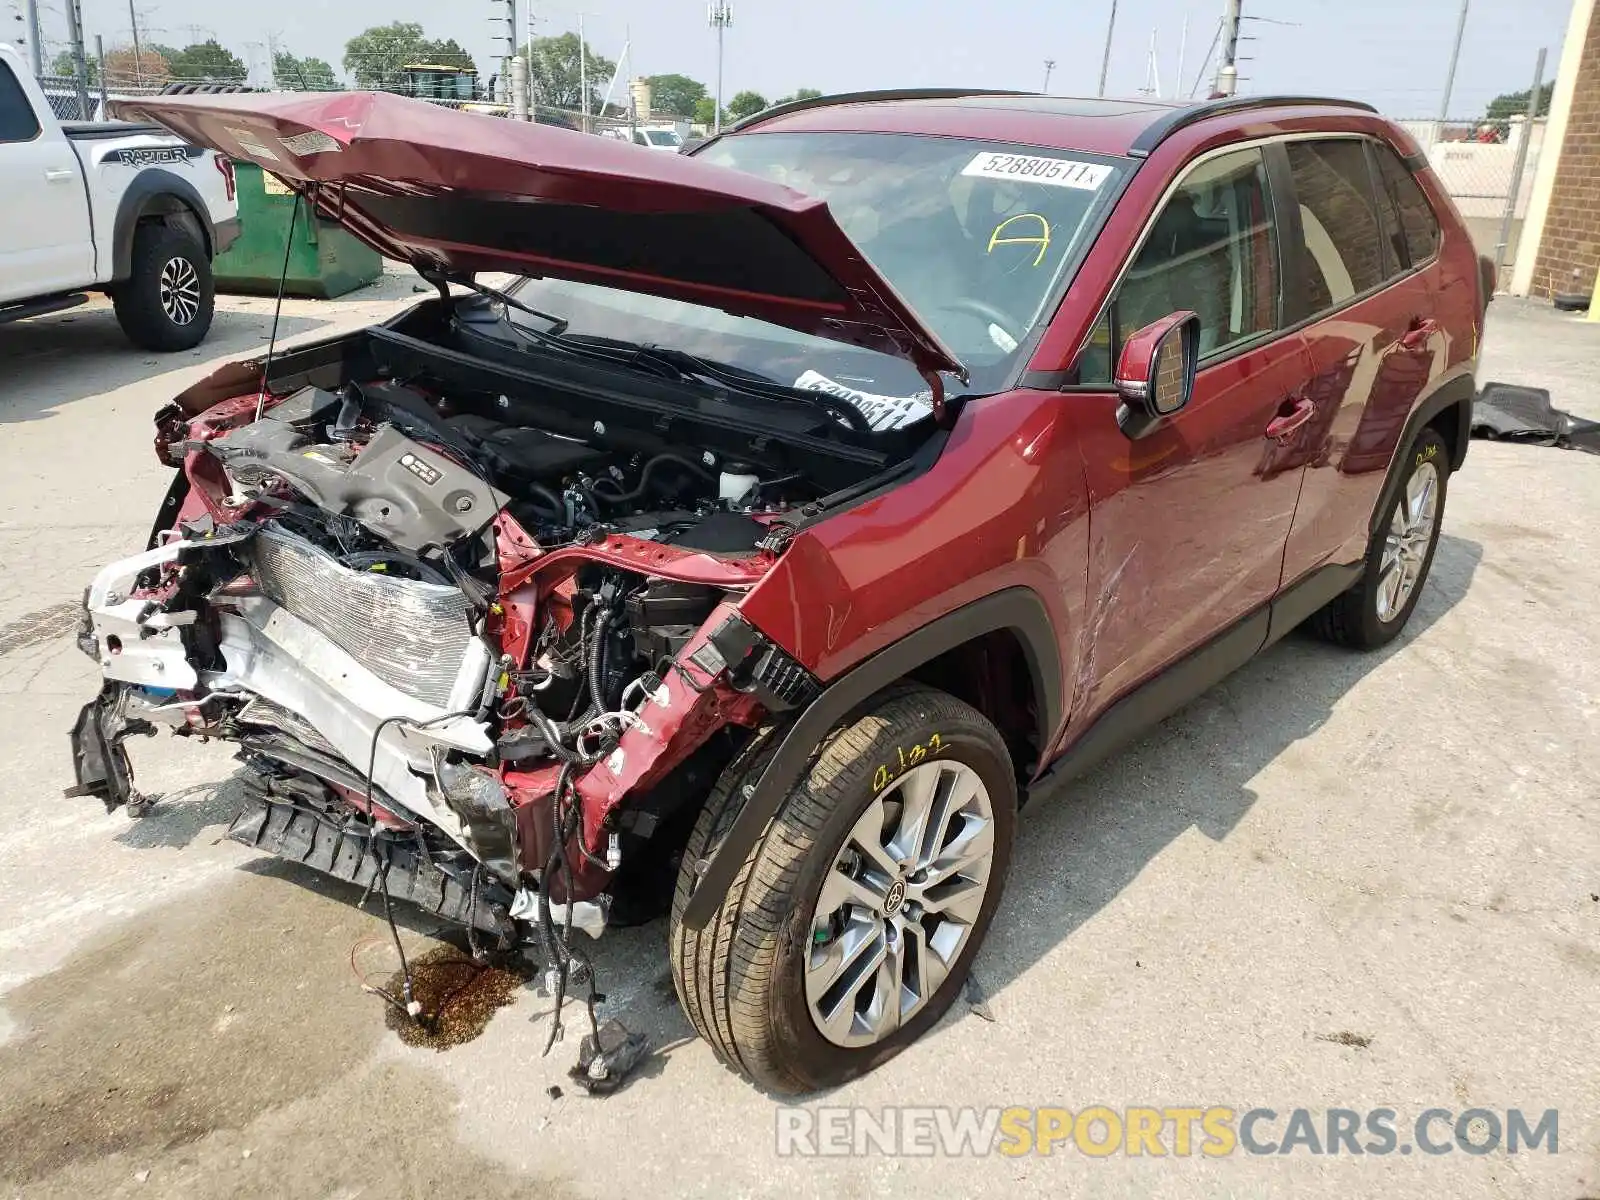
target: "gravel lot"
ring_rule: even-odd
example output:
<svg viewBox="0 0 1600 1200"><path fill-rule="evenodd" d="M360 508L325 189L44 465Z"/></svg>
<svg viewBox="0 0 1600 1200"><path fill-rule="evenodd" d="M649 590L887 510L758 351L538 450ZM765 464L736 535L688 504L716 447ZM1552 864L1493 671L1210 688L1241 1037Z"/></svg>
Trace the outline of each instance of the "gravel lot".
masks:
<svg viewBox="0 0 1600 1200"><path fill-rule="evenodd" d="M549 1002L525 987L476 1040L443 1052L402 1046L347 967L352 945L384 927L345 890L219 838L233 811L228 753L163 738L133 746L143 788L165 799L139 823L59 795L72 778L64 734L97 674L69 640L78 595L97 566L138 547L167 478L150 453L151 411L210 367L265 341L271 301L223 299L212 339L195 353L159 358L128 348L102 304L0 330L0 767L8 865L0 875L0 1182L22 1195L257 1196L959 1195L1600 1197L1600 765L1600 658L1594 610L1600 591L1600 459L1562 451L1476 443L1453 485L1434 571L1406 637L1385 653L1359 658L1295 636L1057 800L1028 810L1007 900L977 968L993 1022L959 1009L909 1053L816 1105L1059 1105L1397 1108L1403 1123L1425 1108L1560 1110L1560 1153L1418 1156L1043 1157L794 1159L775 1155L775 1102L720 1069L677 1011L666 969L663 925L613 932L596 946L607 1006L663 1049L621 1095L595 1101L567 1085L578 1028L544 1060ZM1558 405L1599 418L1600 325L1505 299L1494 303L1482 378L1549 386ZM394 276L341 302L289 302L282 328L293 338L377 320L413 294L409 278ZM419 918L406 936L419 952L429 929Z"/></svg>

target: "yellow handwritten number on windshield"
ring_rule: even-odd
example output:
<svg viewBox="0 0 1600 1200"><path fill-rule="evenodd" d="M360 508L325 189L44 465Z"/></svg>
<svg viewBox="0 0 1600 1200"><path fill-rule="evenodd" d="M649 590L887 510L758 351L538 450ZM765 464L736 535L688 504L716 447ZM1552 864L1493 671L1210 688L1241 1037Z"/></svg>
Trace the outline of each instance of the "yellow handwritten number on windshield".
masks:
<svg viewBox="0 0 1600 1200"><path fill-rule="evenodd" d="M986 252L992 254L997 245L1032 245L1038 247L1038 252L1032 264L1035 268L1042 263L1048 250L1051 238L1050 224L1044 216L1034 213L1021 213L1008 218L997 225L991 235ZM1019 221L1036 221L1039 232L1035 235L1001 237L1002 233L1010 226Z"/></svg>

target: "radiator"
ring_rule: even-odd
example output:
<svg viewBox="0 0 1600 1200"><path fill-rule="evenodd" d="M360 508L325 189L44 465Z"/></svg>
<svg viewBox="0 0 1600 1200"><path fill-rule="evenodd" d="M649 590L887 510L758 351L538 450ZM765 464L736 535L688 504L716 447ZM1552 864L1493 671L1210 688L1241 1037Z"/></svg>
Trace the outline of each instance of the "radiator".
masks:
<svg viewBox="0 0 1600 1200"><path fill-rule="evenodd" d="M382 573L357 571L340 564L332 556L300 537L263 527L250 544L257 584L265 595L318 631L389 685L408 696L441 708L446 707L474 638L469 623L469 607L463 591L452 586L393 578Z"/></svg>

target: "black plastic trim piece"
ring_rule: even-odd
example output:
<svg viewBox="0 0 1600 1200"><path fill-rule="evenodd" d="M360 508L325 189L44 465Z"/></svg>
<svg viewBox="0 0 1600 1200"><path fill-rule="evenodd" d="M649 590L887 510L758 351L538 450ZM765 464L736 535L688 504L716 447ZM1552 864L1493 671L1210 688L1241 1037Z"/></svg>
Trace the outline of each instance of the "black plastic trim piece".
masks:
<svg viewBox="0 0 1600 1200"><path fill-rule="evenodd" d="M1327 565L1315 570L1265 604L1115 701L1061 754L1029 791L1029 798L1049 792L1056 784L1078 777L1250 661L1360 579L1365 563Z"/></svg>
<svg viewBox="0 0 1600 1200"><path fill-rule="evenodd" d="M63 294L26 300L0 308L0 325L73 308L86 302L88 298L86 294L80 292Z"/></svg>
<svg viewBox="0 0 1600 1200"><path fill-rule="evenodd" d="M1398 439L1382 490L1370 519L1369 533L1376 533L1384 515L1388 513L1404 475L1404 454L1415 440L1420 430L1452 405L1462 406L1454 445L1450 447L1450 468L1452 472L1459 470L1464 461L1470 439L1472 405L1477 391L1474 377L1466 374L1447 381L1423 399L1411 413Z"/></svg>
<svg viewBox="0 0 1600 1200"><path fill-rule="evenodd" d="M1336 98L1292 95L1234 96L1175 109L1160 116L1135 139L1129 149L1129 156L1146 159L1165 140L1183 128L1215 116L1282 107L1325 106L1340 107L1373 113L1377 112L1376 108L1363 102Z"/></svg>
<svg viewBox="0 0 1600 1200"><path fill-rule="evenodd" d="M1110 705L1053 763L1029 794L1053 783L1079 776L1245 664L1266 645L1270 624L1270 605L1263 605Z"/></svg>
<svg viewBox="0 0 1600 1200"><path fill-rule="evenodd" d="M1365 561L1351 564L1328 564L1314 569L1280 594L1271 606L1271 617L1266 646L1274 644L1317 611L1360 581L1365 571Z"/></svg>
<svg viewBox="0 0 1600 1200"><path fill-rule="evenodd" d="M134 232L141 218L151 214L149 202L167 196L172 197L193 214L198 222L206 254L210 258L215 255L216 232L208 207L195 187L186 180L165 170L148 167L135 175L120 199L113 230L113 282L126 281L131 271Z"/></svg>
<svg viewBox="0 0 1600 1200"><path fill-rule="evenodd" d="M949 650L985 634L1005 629L1015 632L1025 652L1039 705L1038 724L1041 746L1049 743L1062 715L1062 683L1056 631L1040 597L1030 589L1016 586L990 595L943 616L875 654L829 684L788 729L734 823L705 866L684 911L683 922L693 930L705 929L749 854L793 787L799 782L826 734L845 716L877 692Z"/></svg>
<svg viewBox="0 0 1600 1200"><path fill-rule="evenodd" d="M1025 91L967 88L929 88L925 89L887 89L845 93L792 101L788 103L774 106L745 118L724 130L722 134L738 133L770 120L796 112L817 108L851 104L916 100L959 99L984 96L1019 97L1040 94Z"/></svg>

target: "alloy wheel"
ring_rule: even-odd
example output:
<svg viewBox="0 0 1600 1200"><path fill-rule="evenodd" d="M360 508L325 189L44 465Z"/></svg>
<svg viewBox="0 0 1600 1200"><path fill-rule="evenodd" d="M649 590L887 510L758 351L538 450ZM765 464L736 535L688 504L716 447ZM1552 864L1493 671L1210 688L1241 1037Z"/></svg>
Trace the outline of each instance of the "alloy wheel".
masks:
<svg viewBox="0 0 1600 1200"><path fill-rule="evenodd" d="M1397 504L1386 535L1376 594L1377 617L1384 623L1392 621L1404 610L1417 586L1432 542L1437 519L1440 476L1434 462L1421 463L1411 475Z"/></svg>
<svg viewBox="0 0 1600 1200"><path fill-rule="evenodd" d="M173 257L164 265L159 278L159 299L164 312L175 325L186 325L193 321L201 306L201 289L199 277L192 263L185 257Z"/></svg>
<svg viewBox="0 0 1600 1200"><path fill-rule="evenodd" d="M995 829L992 802L977 772L961 762L941 761L916 765L873 799L848 834L820 888L810 924L811 942L805 970L806 999L816 1028L830 1043L852 1048L876 1044L891 1035L927 1003L945 981L978 920L990 882Z"/></svg>

